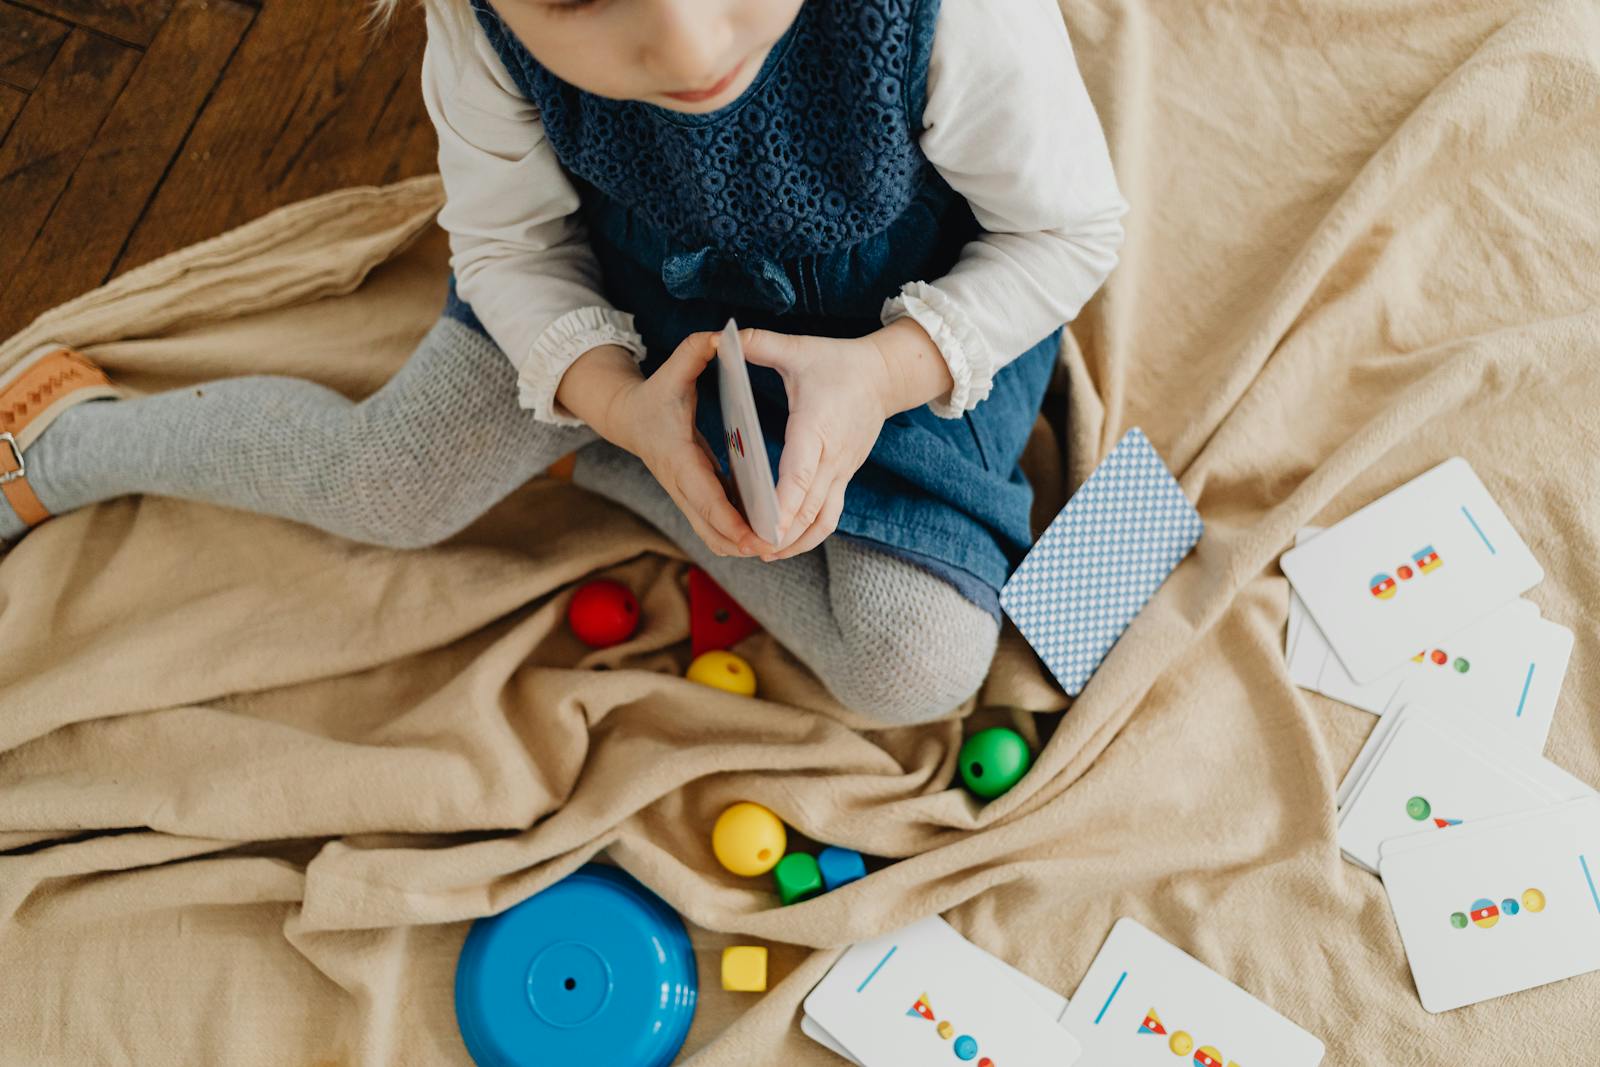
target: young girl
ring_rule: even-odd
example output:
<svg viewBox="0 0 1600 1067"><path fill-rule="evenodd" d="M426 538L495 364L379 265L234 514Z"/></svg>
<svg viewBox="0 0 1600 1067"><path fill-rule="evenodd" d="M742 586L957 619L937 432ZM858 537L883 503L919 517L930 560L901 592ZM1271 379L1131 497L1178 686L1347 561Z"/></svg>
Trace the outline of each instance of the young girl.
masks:
<svg viewBox="0 0 1600 1067"><path fill-rule="evenodd" d="M54 346L35 353L0 380L0 537L14 540L47 516L129 493L162 494L275 514L369 543L416 548L445 540L558 458L578 450L574 481L643 515L703 567L849 706L888 725L920 722L947 713L975 692L987 672L1000 623L996 591L1029 545L1030 488L1017 466L1058 355L1060 333L1115 266L1124 206L1056 4L1044 0L428 0L423 95L439 136L453 274L445 314L390 383L359 404L304 380L250 376L138 399L108 399L113 390L92 362ZM762 544L730 502L716 472L727 457L712 373L716 330L736 317L778 480L780 543Z"/></svg>

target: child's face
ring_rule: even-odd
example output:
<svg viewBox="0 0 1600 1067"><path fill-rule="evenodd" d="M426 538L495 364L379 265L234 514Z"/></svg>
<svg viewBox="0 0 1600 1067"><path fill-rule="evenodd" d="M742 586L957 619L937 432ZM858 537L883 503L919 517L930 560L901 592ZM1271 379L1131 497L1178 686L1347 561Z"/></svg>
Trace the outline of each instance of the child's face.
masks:
<svg viewBox="0 0 1600 1067"><path fill-rule="evenodd" d="M708 112L733 100L751 84L772 46L790 25L804 0L491 0L493 7L541 64L566 82L602 97L640 100L681 112Z"/></svg>

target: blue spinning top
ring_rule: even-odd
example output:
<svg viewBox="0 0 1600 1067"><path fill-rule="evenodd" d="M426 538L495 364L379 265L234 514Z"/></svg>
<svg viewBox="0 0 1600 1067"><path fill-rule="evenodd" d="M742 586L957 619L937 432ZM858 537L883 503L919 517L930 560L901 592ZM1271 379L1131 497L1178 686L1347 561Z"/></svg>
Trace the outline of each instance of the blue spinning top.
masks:
<svg viewBox="0 0 1600 1067"><path fill-rule="evenodd" d="M682 919L657 896L620 869L592 863L503 913L475 921L460 953L455 984L456 1017L464 1042L477 1067L570 1067L575 1064L604 1064L619 1067L667 1067L681 1048L693 1018L697 994L696 961Z"/></svg>

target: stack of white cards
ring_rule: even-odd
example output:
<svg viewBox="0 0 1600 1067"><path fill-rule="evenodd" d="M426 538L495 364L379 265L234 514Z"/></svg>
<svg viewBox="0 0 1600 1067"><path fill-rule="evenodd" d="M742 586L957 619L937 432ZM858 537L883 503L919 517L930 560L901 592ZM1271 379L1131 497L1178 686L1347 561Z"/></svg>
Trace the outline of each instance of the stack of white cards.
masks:
<svg viewBox="0 0 1600 1067"><path fill-rule="evenodd" d="M1377 874L1384 847L1392 840L1417 835L1434 835L1472 821L1594 795L1590 787L1539 755L1523 750L1511 734L1476 722L1463 729L1460 714L1449 709L1417 704L1398 709L1380 720L1338 790L1338 842L1347 860Z"/></svg>
<svg viewBox="0 0 1600 1067"><path fill-rule="evenodd" d="M774 480L736 321L730 317L719 337L717 362L720 406L728 463L732 473L735 502L755 533L770 544L779 545L777 525L778 511Z"/></svg>
<svg viewBox="0 0 1600 1067"><path fill-rule="evenodd" d="M1600 866L1600 801L1593 789L1541 757L1574 641L1569 630L1545 619L1521 594L1541 580L1543 571L1467 463L1457 457L1437 467L1324 532L1307 529L1282 563L1292 585L1287 655L1295 682L1382 716L1338 790L1338 843L1347 860L1382 876L1424 1009L1439 1012L1600 969L1600 897L1593 877Z"/></svg>
<svg viewBox="0 0 1600 1067"><path fill-rule="evenodd" d="M1120 919L1070 1002L968 942L936 916L848 949L804 1001L803 1032L860 1067L901 1067L909 1063L971 1063L978 1067L1061 1067L1180 1062L1211 1067L1240 1063L1269 1063L1285 1067L1317 1067L1324 1055L1323 1043L1131 919Z"/></svg>
<svg viewBox="0 0 1600 1067"><path fill-rule="evenodd" d="M1513 734L1461 718L1459 711L1414 704L1393 710L1381 719L1339 789L1338 843L1347 859L1382 876L1424 1008L1437 1013L1600 969L1600 900L1593 878L1600 865L1600 799L1590 787L1537 754L1526 752Z"/></svg>
<svg viewBox="0 0 1600 1067"><path fill-rule="evenodd" d="M1324 532L1307 527L1281 563L1292 584L1286 650L1289 672L1296 684L1381 716L1386 708L1421 702L1445 706L1512 732L1529 752L1542 752L1573 646L1571 630L1541 617L1538 606L1518 596L1542 580L1543 571L1466 461L1458 457L1436 467Z"/></svg>

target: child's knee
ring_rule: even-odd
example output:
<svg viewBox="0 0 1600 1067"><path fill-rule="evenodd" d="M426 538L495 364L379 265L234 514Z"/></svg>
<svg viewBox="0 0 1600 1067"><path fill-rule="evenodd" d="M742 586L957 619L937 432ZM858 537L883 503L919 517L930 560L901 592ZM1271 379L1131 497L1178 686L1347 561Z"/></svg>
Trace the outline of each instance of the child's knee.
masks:
<svg viewBox="0 0 1600 1067"><path fill-rule="evenodd" d="M985 611L962 598L939 618L920 620L880 617L856 620L854 626L845 626L844 641L848 654L833 678L825 679L836 697L853 710L885 725L913 725L943 717L969 699L981 686L991 666L998 636L998 622Z"/></svg>

